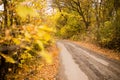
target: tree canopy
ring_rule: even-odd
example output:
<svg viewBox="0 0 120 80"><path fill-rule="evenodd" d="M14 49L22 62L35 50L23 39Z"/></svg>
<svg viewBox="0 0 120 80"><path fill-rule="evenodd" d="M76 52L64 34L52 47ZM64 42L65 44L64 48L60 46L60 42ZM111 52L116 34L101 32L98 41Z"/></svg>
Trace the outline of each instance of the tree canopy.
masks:
<svg viewBox="0 0 120 80"><path fill-rule="evenodd" d="M120 21L119 23L120 16L120 12L119 14L120 8L120 1L118 0L53 0L53 7L58 10L61 14L59 18L58 19L58 24L55 26L58 28L58 32L59 36L63 37L64 38L68 38L76 36L76 37L77 39L80 38L83 40L84 39L90 41L95 41L102 46L112 49L113 48L117 50L120 50L119 42L120 40L120 25L119 27ZM76 26L79 26L79 28L76 28ZM73 32L70 31L72 30ZM71 37L66 37L69 36ZM75 35L79 35L77 36ZM78 34L79 33L81 34Z"/></svg>

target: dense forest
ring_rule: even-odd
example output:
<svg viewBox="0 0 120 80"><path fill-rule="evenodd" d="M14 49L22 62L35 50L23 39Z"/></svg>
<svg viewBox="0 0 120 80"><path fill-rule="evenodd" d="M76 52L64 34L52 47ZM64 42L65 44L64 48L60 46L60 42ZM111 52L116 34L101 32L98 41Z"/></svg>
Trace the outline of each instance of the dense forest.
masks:
<svg viewBox="0 0 120 80"><path fill-rule="evenodd" d="M50 64L52 64L53 57L49 53L48 48L55 44L55 39L67 39L79 41L85 41L89 42L94 43L104 48L112 49L112 50L120 52L120 0L0 0L0 7L2 7L0 10L0 64L0 80L22 80L21 76L24 78L23 74L22 76L22 71L26 71L28 73L32 74L32 71L29 71L34 67L30 65L32 64L41 65L45 63ZM51 10L47 10L48 7ZM27 80L29 79L25 79L23 80ZM13 76L10 75L15 75Z"/></svg>
<svg viewBox="0 0 120 80"><path fill-rule="evenodd" d="M53 8L57 8L59 16L57 20L57 24L56 26L58 33L57 31L57 36L61 36L60 37L65 39L80 40L93 42L100 45L101 47L105 47L110 49L119 50L120 52L120 0L53 0Z"/></svg>

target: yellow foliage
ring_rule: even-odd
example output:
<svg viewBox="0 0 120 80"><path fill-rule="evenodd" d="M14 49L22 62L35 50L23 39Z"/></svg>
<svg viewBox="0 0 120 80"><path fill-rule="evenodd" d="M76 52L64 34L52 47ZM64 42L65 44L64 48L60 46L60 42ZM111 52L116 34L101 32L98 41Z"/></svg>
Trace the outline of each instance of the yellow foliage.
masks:
<svg viewBox="0 0 120 80"><path fill-rule="evenodd" d="M25 38L29 38L28 39L32 37L30 34L30 32L29 34L26 30L25 34Z"/></svg>
<svg viewBox="0 0 120 80"><path fill-rule="evenodd" d="M48 41L52 38L51 37L50 35L46 33L44 36L44 38L47 42Z"/></svg>
<svg viewBox="0 0 120 80"><path fill-rule="evenodd" d="M48 53L48 52L43 50L40 54L45 60L48 64L52 64L53 60L53 59L52 55Z"/></svg>
<svg viewBox="0 0 120 80"><path fill-rule="evenodd" d="M15 63L15 60L11 57L0 52L0 54L4 59L5 57L6 62Z"/></svg>
<svg viewBox="0 0 120 80"><path fill-rule="evenodd" d="M23 47L28 50L31 50L31 48L32 47L28 46Z"/></svg>
<svg viewBox="0 0 120 80"><path fill-rule="evenodd" d="M37 17L38 15L37 11L34 9L30 7L23 5L19 4L21 5L19 5L16 7L16 11L19 16L24 19L28 16L33 17Z"/></svg>
<svg viewBox="0 0 120 80"><path fill-rule="evenodd" d="M28 50L28 51L34 49L34 46L32 45L37 44L41 51L36 51L36 54L40 55L44 58L47 63L52 64L52 55L47 52L44 47L44 43L45 45L48 41L52 40L51 35L50 36L51 32L54 32L52 28L47 27L46 25L41 25L43 26L38 27L31 25L26 25L26 27L25 25L23 29L24 29L25 40L29 40L31 43L31 44L30 48L29 46L24 46L24 48ZM21 54L21 58L27 58L29 53L24 53L26 54ZM32 40L33 42L30 41Z"/></svg>
<svg viewBox="0 0 120 80"><path fill-rule="evenodd" d="M32 58L32 55L28 53L24 53L20 55L20 58L24 59L31 58Z"/></svg>
<svg viewBox="0 0 120 80"><path fill-rule="evenodd" d="M47 32L56 32L53 30L54 29L45 25L41 25L40 27L39 25L39 29Z"/></svg>
<svg viewBox="0 0 120 80"><path fill-rule="evenodd" d="M15 38L12 38L13 42L17 45L19 45L21 43L19 39Z"/></svg>
<svg viewBox="0 0 120 80"><path fill-rule="evenodd" d="M42 50L44 50L44 46L42 42L39 40L36 41L36 42L39 46L41 49Z"/></svg>

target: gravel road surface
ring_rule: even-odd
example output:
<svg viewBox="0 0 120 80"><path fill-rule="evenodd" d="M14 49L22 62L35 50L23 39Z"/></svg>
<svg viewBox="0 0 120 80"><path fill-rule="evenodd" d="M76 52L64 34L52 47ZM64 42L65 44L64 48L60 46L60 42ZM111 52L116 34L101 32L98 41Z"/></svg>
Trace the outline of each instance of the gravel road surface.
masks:
<svg viewBox="0 0 120 80"><path fill-rule="evenodd" d="M102 55L100 55L92 51L85 48L74 43L73 43L66 41L59 41L58 40L57 45L60 51L60 66L58 78L57 80L120 80L120 61L116 61L116 60L109 59Z"/></svg>

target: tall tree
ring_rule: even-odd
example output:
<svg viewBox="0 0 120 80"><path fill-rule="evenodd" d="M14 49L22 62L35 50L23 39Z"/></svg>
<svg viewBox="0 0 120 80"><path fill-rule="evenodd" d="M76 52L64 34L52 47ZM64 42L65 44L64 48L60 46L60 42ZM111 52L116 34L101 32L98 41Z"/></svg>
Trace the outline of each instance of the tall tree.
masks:
<svg viewBox="0 0 120 80"><path fill-rule="evenodd" d="M8 1L6 0L1 0L3 1L4 9L4 27L8 27Z"/></svg>
<svg viewBox="0 0 120 80"><path fill-rule="evenodd" d="M85 1L79 0L61 0L57 1L59 0L53 0L56 1L56 4L58 8L60 11L61 13L62 10L66 10L63 8L67 8L68 9L67 12L68 10L70 14L70 11L72 11L76 12L81 16L83 21L85 24L86 30L87 30L90 24L90 11L91 3L90 5L91 1L89 0L83 0ZM84 6L84 4L85 4L85 5Z"/></svg>

